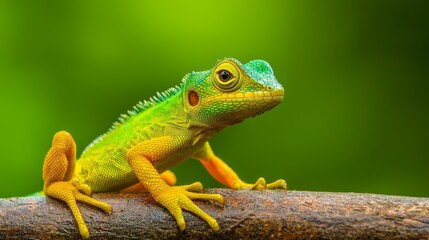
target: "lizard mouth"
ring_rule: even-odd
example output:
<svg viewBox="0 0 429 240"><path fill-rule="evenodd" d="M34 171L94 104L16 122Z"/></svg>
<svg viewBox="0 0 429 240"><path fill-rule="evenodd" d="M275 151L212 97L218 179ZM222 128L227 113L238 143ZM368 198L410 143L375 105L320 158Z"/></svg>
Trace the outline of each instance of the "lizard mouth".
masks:
<svg viewBox="0 0 429 240"><path fill-rule="evenodd" d="M268 91L258 91L254 92L236 93L222 94L222 95L218 97L224 101L231 102L239 102L244 101L248 102L255 101L259 101L272 102L279 103L283 100L284 96L284 90L282 89L274 89L276 90Z"/></svg>

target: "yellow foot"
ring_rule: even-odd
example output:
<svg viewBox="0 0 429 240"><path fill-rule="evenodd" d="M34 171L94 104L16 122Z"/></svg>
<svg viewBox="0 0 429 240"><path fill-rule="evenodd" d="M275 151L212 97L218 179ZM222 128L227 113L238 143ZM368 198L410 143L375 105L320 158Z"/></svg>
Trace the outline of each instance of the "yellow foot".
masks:
<svg viewBox="0 0 429 240"><path fill-rule="evenodd" d="M55 198L63 201L67 203L73 215L76 220L80 234L84 239L89 239L89 231L85 223L81 213L76 203L78 201L88 204L101 209L109 214L113 213L112 212L112 207L108 204L97 200L89 196L91 193L90 189L87 185L78 183L77 179L74 179L68 182L56 182L52 183L45 188L45 193L47 196Z"/></svg>
<svg viewBox="0 0 429 240"><path fill-rule="evenodd" d="M219 230L219 226L216 220L203 211L196 205L191 201L195 199L208 200L215 201L223 206L224 202L223 197L219 194L213 194L197 193L202 191L203 187L201 183L197 182L192 184L183 186L177 186L169 187L154 194L154 199L167 209L175 218L180 230L184 230L186 226L183 214L182 209L191 212L196 215L200 217L208 223L213 230L217 231Z"/></svg>
<svg viewBox="0 0 429 240"><path fill-rule="evenodd" d="M286 180L280 179L275 181L267 184L264 178L260 177L254 184L249 184L242 181L241 180L235 184L234 189L250 189L254 190L267 189L273 189L280 188L287 189L287 185L285 181Z"/></svg>

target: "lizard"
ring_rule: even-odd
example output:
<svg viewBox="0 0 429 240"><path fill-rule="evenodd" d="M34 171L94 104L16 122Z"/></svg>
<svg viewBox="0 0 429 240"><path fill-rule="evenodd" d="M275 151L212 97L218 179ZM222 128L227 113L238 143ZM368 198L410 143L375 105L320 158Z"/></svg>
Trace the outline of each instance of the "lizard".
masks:
<svg viewBox="0 0 429 240"><path fill-rule="evenodd" d="M258 115L273 108L283 100L284 88L277 80L270 65L264 60L254 60L244 64L233 58L227 58L219 61L211 70L189 73L184 76L180 84L161 93L147 101L140 102L131 110L121 116L106 133L94 140L82 153L76 161L76 145L71 134L65 131L59 131L54 135L51 146L44 160L43 169L43 193L47 196L66 202L74 217L80 234L86 240L90 234L76 202L82 202L93 206L111 214L113 208L108 204L90 197L93 192L106 192L123 191L127 192L148 191L155 201L167 209L175 219L180 230L184 230L186 226L182 210L188 211L202 218L215 231L219 230L218 222L191 201L196 199L214 201L223 207L224 199L220 194L211 194L203 193L203 185L199 182L175 187L176 177L170 168L190 158L197 159L218 182L232 189L261 189L288 188L283 178L268 184L262 176L254 183L246 183L223 161L215 155L209 144L208 139L228 126L239 123L250 117Z"/></svg>

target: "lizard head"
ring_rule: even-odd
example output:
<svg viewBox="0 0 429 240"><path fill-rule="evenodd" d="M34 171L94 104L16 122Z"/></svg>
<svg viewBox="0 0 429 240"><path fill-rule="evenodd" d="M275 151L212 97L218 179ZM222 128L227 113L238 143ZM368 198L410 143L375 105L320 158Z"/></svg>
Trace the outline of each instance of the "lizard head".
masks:
<svg viewBox="0 0 429 240"><path fill-rule="evenodd" d="M238 61L234 59L225 59L217 63L213 69L200 72L194 72L185 77L184 84L184 100L185 108L192 122L205 125L214 126L225 126L240 122L246 119L260 114L273 108L283 100L284 90L281 84L276 80L271 67L268 63L262 60L255 60L243 65Z"/></svg>

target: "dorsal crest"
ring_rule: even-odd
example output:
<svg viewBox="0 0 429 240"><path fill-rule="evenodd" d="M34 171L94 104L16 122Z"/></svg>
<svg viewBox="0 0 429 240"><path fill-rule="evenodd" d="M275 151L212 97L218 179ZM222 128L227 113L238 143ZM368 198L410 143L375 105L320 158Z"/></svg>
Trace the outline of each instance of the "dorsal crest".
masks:
<svg viewBox="0 0 429 240"><path fill-rule="evenodd" d="M176 86L162 92L157 92L155 96L150 97L149 100L146 100L138 102L132 109L133 110L129 110L125 113L121 114L117 121L113 123L112 127L108 130L110 131L116 128L125 122L132 117L144 111L149 108L170 98L171 97L176 95L182 88L182 84L177 86Z"/></svg>

